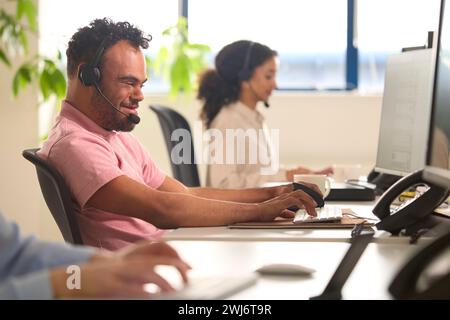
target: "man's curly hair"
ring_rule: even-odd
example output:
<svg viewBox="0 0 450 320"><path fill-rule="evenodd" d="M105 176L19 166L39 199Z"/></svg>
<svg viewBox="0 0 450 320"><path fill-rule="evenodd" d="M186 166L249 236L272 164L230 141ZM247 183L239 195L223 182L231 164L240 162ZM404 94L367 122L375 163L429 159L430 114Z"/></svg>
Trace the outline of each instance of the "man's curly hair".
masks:
<svg viewBox="0 0 450 320"><path fill-rule="evenodd" d="M125 40L135 47L140 48L147 49L151 40L151 35L144 34L141 30L128 22L119 22L115 23L110 19L104 18L93 20L88 26L81 28L74 34L69 42L66 52L67 58L67 73L69 77L73 77L76 73L78 65L83 62L88 62L93 59L100 45L103 42L105 50L120 41Z"/></svg>

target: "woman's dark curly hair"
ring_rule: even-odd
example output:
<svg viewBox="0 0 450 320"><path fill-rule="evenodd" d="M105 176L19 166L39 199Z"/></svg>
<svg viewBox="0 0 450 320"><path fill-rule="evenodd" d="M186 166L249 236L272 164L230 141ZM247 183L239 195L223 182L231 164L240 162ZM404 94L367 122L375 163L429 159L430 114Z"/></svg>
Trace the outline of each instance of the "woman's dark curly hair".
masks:
<svg viewBox="0 0 450 320"><path fill-rule="evenodd" d="M227 45L218 53L215 59L215 69L206 70L200 77L199 88L197 98L203 101L203 105L200 116L208 129L213 120L219 112L221 108L237 101L240 93L240 87L242 80L239 76L243 69L248 69L251 75L256 68L264 63L269 59L277 55L277 52L262 44L246 40L240 40Z"/></svg>
<svg viewBox="0 0 450 320"><path fill-rule="evenodd" d="M138 28L127 22L118 22L116 23L109 19L104 18L93 20L88 26L81 28L74 34L69 42L66 52L67 58L67 72L69 77L73 77L76 73L78 65L83 62L88 62L93 59L100 45L103 42L105 50L122 40L126 40L136 48L140 47L144 49L148 48L151 36L145 34Z"/></svg>

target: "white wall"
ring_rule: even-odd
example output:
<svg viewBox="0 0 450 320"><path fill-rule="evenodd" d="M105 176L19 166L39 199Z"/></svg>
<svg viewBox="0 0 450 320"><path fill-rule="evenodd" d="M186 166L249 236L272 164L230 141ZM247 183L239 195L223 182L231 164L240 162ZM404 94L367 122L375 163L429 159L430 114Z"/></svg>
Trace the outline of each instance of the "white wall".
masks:
<svg viewBox="0 0 450 320"><path fill-rule="evenodd" d="M381 106L381 96L363 96L352 93L289 93L277 92L271 99L271 107L264 111L270 128L275 129L280 129L280 162L287 165L304 165L318 168L335 163L340 164L362 164L367 171L373 166L376 159L376 153ZM153 158L165 172L170 173L169 159L157 118L147 107L151 104L160 104L173 107L185 116L193 127L194 121L198 120L200 104L195 100L170 101L164 96L152 96L147 98L141 103L140 112L142 121L135 131L140 140L149 151ZM200 166L201 177L204 182L205 170L204 166Z"/></svg>
<svg viewBox="0 0 450 320"><path fill-rule="evenodd" d="M12 97L12 82L13 72L22 61L13 60L14 66L11 70L0 64L0 139L1 143L0 154L1 163L0 170L0 210L9 218L19 222L24 233L33 233L40 232L41 223L40 208L40 194L32 165L23 159L21 153L23 149L36 146L38 142L37 129L37 117L38 113L37 102L37 93L35 88L28 89L15 101ZM16 3L5 0L0 0L0 7L13 12ZM36 38L29 37L30 54L35 53L37 48Z"/></svg>

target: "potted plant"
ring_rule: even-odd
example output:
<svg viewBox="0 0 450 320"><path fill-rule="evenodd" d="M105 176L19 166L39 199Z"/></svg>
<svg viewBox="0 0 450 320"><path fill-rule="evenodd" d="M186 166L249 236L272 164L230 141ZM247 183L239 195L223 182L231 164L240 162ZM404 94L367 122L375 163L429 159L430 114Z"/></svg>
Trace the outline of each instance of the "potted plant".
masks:
<svg viewBox="0 0 450 320"><path fill-rule="evenodd" d="M60 99L65 95L66 89L66 80L61 69L62 54L58 52L57 57L53 59L39 55L30 56L29 52L28 37L32 34L37 34L37 9L33 0L10 0L16 2L16 12L12 14L0 7L0 62L9 68L13 68L13 61L19 57L26 59L16 70L12 82L12 93L15 98L20 92L34 81L38 81L39 85L39 90L43 103L53 97Z"/></svg>
<svg viewBox="0 0 450 320"><path fill-rule="evenodd" d="M202 44L190 43L188 39L188 31L186 17L180 17L176 25L170 27L163 31L163 36L167 44L162 46L159 50L154 61L151 63L156 76L162 75L164 79L168 80L170 84L169 96L173 98L180 93L185 94L189 94L196 88L198 73L208 65L206 58L206 54L211 51L209 46Z"/></svg>

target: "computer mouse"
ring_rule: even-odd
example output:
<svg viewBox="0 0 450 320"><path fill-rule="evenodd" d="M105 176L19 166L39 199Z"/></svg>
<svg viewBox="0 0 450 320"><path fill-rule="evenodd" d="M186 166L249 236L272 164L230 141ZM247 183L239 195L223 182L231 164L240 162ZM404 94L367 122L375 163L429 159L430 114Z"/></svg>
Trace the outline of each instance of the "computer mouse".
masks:
<svg viewBox="0 0 450 320"><path fill-rule="evenodd" d="M309 268L301 265L295 264L274 263L276 264L272 264L264 265L255 271L263 275L267 275L288 276L301 276L310 275L315 272L315 269Z"/></svg>
<svg viewBox="0 0 450 320"><path fill-rule="evenodd" d="M322 207L326 204L325 203L322 197L319 193L303 184L298 183L294 182L293 187L294 191L298 190L302 190L303 191L313 198L316 203L317 203L317 207ZM288 209L295 212L299 209L297 206L292 206L294 207L289 207Z"/></svg>

